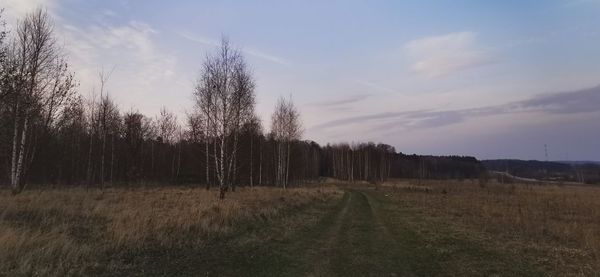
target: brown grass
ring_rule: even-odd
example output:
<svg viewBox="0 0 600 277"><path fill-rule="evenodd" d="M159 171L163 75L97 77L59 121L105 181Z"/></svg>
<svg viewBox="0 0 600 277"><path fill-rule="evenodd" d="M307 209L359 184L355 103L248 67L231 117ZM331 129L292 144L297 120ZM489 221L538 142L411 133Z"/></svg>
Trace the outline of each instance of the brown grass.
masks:
<svg viewBox="0 0 600 277"><path fill-rule="evenodd" d="M274 218L284 216L286 212L315 202L321 202L341 197L341 192L333 188L290 189L286 191L274 188L240 189L236 192L228 194L226 200L218 200L214 191L209 192L198 188L138 188L134 189L109 189L103 192L78 189L32 190L13 197L8 191L0 191L0 275L79 275L88 273L100 264L105 267L118 266L109 257L117 253L150 247L168 248L193 245L200 246L212 240L232 234L237 226L249 222L267 222Z"/></svg>
<svg viewBox="0 0 600 277"><path fill-rule="evenodd" d="M420 184L416 181L393 181L384 185L390 196L421 212L428 218L436 218L445 222L450 222L468 232L472 231L479 232L487 236L489 242L525 258L533 257L534 263L550 272L560 275L593 275L600 272L600 187L583 186L527 185L522 184L506 185L495 183L483 186L474 181L455 182L449 181L428 181Z"/></svg>

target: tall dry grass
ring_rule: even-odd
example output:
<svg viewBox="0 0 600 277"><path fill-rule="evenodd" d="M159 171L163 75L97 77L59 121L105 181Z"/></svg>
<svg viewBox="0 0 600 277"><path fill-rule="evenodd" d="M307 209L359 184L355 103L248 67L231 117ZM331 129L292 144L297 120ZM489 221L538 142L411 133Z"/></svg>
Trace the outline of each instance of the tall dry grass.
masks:
<svg viewBox="0 0 600 277"><path fill-rule="evenodd" d="M463 228L480 231L487 235L500 246L517 254L528 253L537 257L536 261L541 266L560 275L593 275L600 272L600 187L586 186L569 186L516 184L506 185L495 183L482 185L474 181L428 181L419 183L418 181L396 181L385 184L387 188L397 192L392 195L410 207L415 208L430 217L436 217L447 222L459 223Z"/></svg>
<svg viewBox="0 0 600 277"><path fill-rule="evenodd" d="M225 200L218 200L215 192L197 188L156 188L110 189L103 192L76 189L32 190L13 197L8 191L0 191L0 275L85 275L98 266L117 266L110 256L123 251L133 251L149 247L161 247L166 248L202 245L214 239L232 234L237 226L246 222L268 221L296 208L316 202L323 202L341 197L341 193L333 188L290 189L286 191L274 188L240 189L236 192L228 194Z"/></svg>

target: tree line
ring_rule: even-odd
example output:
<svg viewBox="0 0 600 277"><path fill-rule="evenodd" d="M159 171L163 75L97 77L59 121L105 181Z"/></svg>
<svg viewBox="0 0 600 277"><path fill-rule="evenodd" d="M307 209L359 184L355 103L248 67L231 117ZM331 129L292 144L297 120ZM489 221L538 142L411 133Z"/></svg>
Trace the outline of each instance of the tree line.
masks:
<svg viewBox="0 0 600 277"><path fill-rule="evenodd" d="M514 176L533 179L560 182L575 182L591 184L595 184L600 183L600 164L592 162L546 161L501 159L499 160L485 160L481 162L488 170L508 173Z"/></svg>
<svg viewBox="0 0 600 277"><path fill-rule="evenodd" d="M255 81L241 52L230 45L227 39L223 39L220 46L202 62L199 75L193 90L194 108L182 119L164 106L157 116L151 117L134 110L122 111L106 90L112 72L99 71L97 87L90 97L83 97L78 90L79 86L57 41L51 18L44 10L39 9L21 19L14 30L3 30L0 34L0 158L0 182L9 184L14 193L22 192L27 183L73 185L103 188L107 185L142 183L172 184L191 183L218 188L220 197L240 186L278 186L284 188L317 181L323 176L352 181L357 180L381 182L391 177L413 176L402 171L409 167L405 157L389 145L372 143L327 145L323 147L312 141L301 140L303 130L299 111L290 97L278 100L270 121L270 131L266 131L255 111Z"/></svg>

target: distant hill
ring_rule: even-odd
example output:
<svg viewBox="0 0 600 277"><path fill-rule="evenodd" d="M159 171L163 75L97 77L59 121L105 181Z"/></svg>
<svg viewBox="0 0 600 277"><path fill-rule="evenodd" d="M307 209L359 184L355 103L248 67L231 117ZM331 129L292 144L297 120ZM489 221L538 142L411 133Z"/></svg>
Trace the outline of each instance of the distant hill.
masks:
<svg viewBox="0 0 600 277"><path fill-rule="evenodd" d="M548 161L528 160L506 159L500 159L498 160L483 160L482 163L487 170L505 172L515 176L543 180L594 183L600 183L600 162L590 161Z"/></svg>
<svg viewBox="0 0 600 277"><path fill-rule="evenodd" d="M600 161L555 161L555 162L567 164L572 165L585 165L587 164L600 165Z"/></svg>

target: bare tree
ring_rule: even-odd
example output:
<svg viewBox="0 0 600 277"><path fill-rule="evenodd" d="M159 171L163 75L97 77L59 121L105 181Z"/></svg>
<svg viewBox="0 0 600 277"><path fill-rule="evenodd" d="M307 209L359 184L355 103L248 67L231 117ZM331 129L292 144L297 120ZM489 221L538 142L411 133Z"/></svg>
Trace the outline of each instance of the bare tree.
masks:
<svg viewBox="0 0 600 277"><path fill-rule="evenodd" d="M188 136L187 134L188 139L194 143L199 143L203 140L205 148L204 152L205 160L205 185L207 190L211 189L210 188L210 142L208 134L209 130L208 118L201 112L197 109L193 112L187 114L187 123L188 131L187 129Z"/></svg>
<svg viewBox="0 0 600 277"><path fill-rule="evenodd" d="M9 55L15 70L10 80L12 91L13 137L11 161L11 186L14 194L21 192L25 185L23 179L28 167L34 159L38 144L39 137L44 135L52 125L57 116L73 96L76 84L61 54L53 33L53 25L49 16L44 10L39 9L27 15L18 23L15 37Z"/></svg>
<svg viewBox="0 0 600 277"><path fill-rule="evenodd" d="M290 165L291 145L292 141L300 139L303 131L300 119L300 115L291 98L287 99L283 98L279 99L272 117L272 125L271 130L277 143L277 153L278 158L277 165L277 173L276 182L285 189L289 183L289 173Z"/></svg>
<svg viewBox="0 0 600 277"><path fill-rule="evenodd" d="M97 117L98 121L96 122L100 125L99 127L101 143L101 160L100 179L100 183L101 189L104 189L105 175L105 163L106 141L110 119L116 108L113 102L106 91L106 84L112 72L112 69L111 72L107 73L103 71L99 72L100 90L100 105L98 108L99 113ZM112 161L111 164L112 167Z"/></svg>
<svg viewBox="0 0 600 277"><path fill-rule="evenodd" d="M249 153L244 152L243 154L249 155L243 160L248 166L248 178L250 187L254 187L255 182L254 181L255 177L254 173L255 169L254 163L255 164L256 141L260 142L263 137L263 133L261 121L257 115L253 115L246 123L243 127L243 131L245 143L249 143ZM261 160L259 158L259 169L260 169L261 165L260 164ZM259 171L259 182L261 175ZM260 153L260 144L258 150Z"/></svg>
<svg viewBox="0 0 600 277"><path fill-rule="evenodd" d="M171 112L167 110L167 108L163 106L160 111L160 115L157 117L155 121L157 125L157 129L159 140L165 143L171 144L175 143L175 141L178 137L177 133L178 129L177 119L176 115Z"/></svg>
<svg viewBox="0 0 600 277"><path fill-rule="evenodd" d="M14 72L11 68L10 64L8 62L7 56L8 50L5 44L6 38L7 33L5 27L6 25L2 18L3 9L0 9L0 113L2 112L5 104L4 99L8 95L9 91L8 87L5 86L6 82L9 78L11 73Z"/></svg>
<svg viewBox="0 0 600 277"><path fill-rule="evenodd" d="M236 179L238 138L240 128L253 114L255 100L254 91L254 80L240 52L231 48L227 39L223 39L219 51L215 54L207 57L203 65L200 76L197 82L194 94L196 101L196 106L206 121L206 137L212 139L214 166L220 192L219 197L224 198L226 189L232 189Z"/></svg>
<svg viewBox="0 0 600 277"><path fill-rule="evenodd" d="M171 168L170 173L172 181L175 181L176 175L177 162L179 153L178 148L177 141L181 139L181 134L180 127L177 122L177 118L176 115L166 109L166 107L162 107L160 113L159 117L156 118L157 129L159 142L167 146L168 150L173 147L176 149L171 149Z"/></svg>

